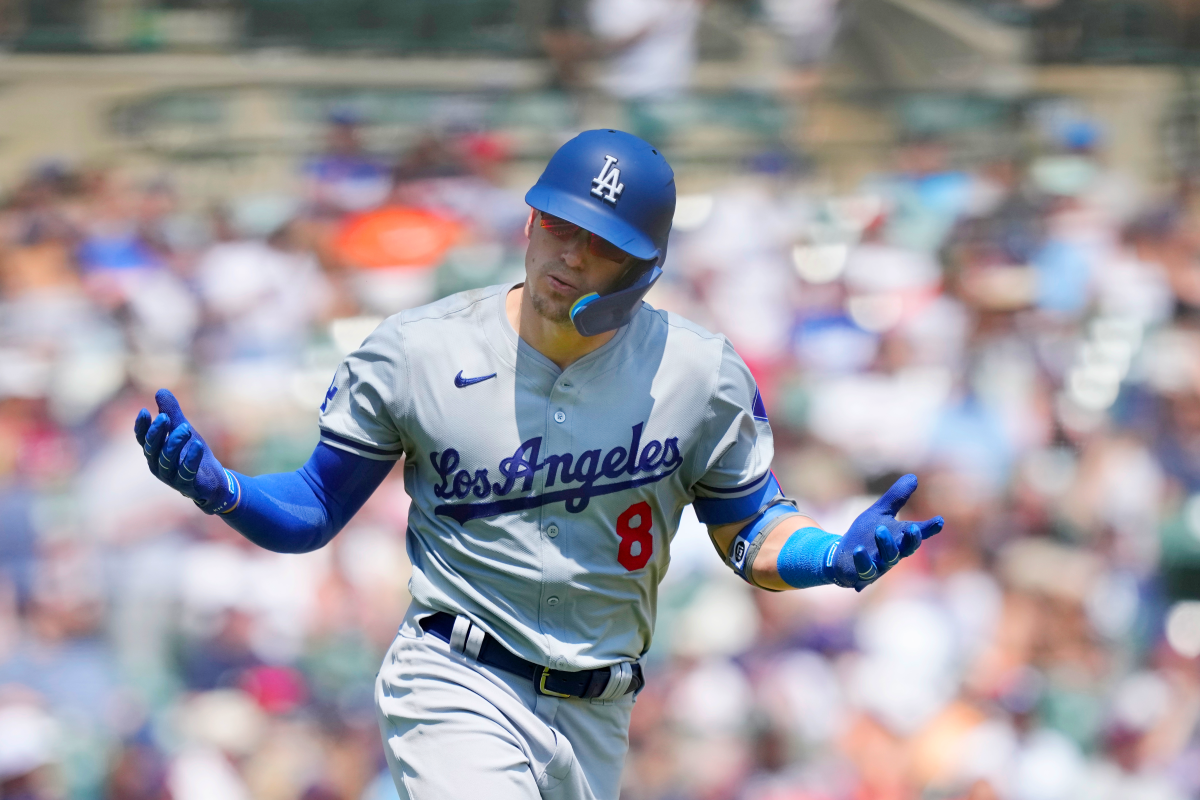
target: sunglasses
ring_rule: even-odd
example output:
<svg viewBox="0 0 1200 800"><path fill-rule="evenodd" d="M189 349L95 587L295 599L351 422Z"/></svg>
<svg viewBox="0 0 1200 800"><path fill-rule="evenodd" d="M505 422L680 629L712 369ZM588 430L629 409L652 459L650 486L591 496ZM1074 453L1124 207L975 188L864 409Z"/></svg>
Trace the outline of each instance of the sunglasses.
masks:
<svg viewBox="0 0 1200 800"><path fill-rule="evenodd" d="M580 226L549 214L539 211L539 223L541 228L547 231L561 241L569 241L582 229ZM619 263L625 261L631 255L594 233L588 232L588 241L587 248L590 253L600 258Z"/></svg>

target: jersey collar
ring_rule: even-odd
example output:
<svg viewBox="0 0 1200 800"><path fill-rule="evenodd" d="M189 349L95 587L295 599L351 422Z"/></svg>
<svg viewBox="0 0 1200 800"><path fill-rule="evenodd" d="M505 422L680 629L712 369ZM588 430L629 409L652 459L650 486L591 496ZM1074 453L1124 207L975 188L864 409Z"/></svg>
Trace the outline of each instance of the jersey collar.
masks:
<svg viewBox="0 0 1200 800"><path fill-rule="evenodd" d="M617 352L633 326L637 324L637 318L640 314L636 314L633 322L620 328L608 342L574 362L565 370L560 370L556 364L519 337L506 315L506 296L524 281L516 281L503 286L496 296L491 322L498 329L506 343L507 359L515 370L518 358L524 366L531 363L548 373L551 383L565 373L586 376Z"/></svg>

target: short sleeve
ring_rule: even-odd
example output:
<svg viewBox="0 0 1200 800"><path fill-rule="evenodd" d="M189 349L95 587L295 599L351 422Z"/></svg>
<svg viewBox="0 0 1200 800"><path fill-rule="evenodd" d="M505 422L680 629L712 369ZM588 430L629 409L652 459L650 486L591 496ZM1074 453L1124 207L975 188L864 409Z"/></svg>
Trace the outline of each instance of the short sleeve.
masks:
<svg viewBox="0 0 1200 800"><path fill-rule="evenodd" d="M754 379L749 370L730 344L726 341L710 407L710 416L702 449L708 458L700 478L693 486L695 510L700 521L710 525L727 524L752 517L781 493L770 468L773 454L773 437L763 402Z"/></svg>
<svg viewBox="0 0 1200 800"><path fill-rule="evenodd" d="M339 366L322 404L319 422L321 442L371 459L396 460L404 454L406 441L402 424L409 399L407 388L407 368L401 326L395 317L382 324L353 352Z"/></svg>

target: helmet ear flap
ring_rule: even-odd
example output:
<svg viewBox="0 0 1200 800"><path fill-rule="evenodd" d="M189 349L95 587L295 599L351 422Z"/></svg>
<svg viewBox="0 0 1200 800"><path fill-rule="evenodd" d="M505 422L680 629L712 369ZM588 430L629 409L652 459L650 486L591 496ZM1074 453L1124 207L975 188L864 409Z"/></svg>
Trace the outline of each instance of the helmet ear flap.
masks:
<svg viewBox="0 0 1200 800"><path fill-rule="evenodd" d="M657 264L657 259L640 260L635 258L631 263L627 270L616 283L613 289L613 293L629 288L638 282L638 280Z"/></svg>
<svg viewBox="0 0 1200 800"><path fill-rule="evenodd" d="M651 260L649 270L641 271L630 285L602 296L594 293L583 297L576 301L570 312L573 325L582 336L593 336L613 330L628 324L640 306L645 295L663 273Z"/></svg>

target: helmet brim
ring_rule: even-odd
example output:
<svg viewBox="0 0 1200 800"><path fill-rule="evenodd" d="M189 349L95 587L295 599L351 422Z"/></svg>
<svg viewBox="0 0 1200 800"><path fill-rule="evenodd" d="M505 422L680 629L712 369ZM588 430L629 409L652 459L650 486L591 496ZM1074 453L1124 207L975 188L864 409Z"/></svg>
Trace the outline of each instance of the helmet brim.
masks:
<svg viewBox="0 0 1200 800"><path fill-rule="evenodd" d="M661 253L650 238L603 207L602 202L590 197L585 198L546 186L535 185L526 193L525 202L534 209L559 217L601 237L620 249L640 260L659 262Z"/></svg>

